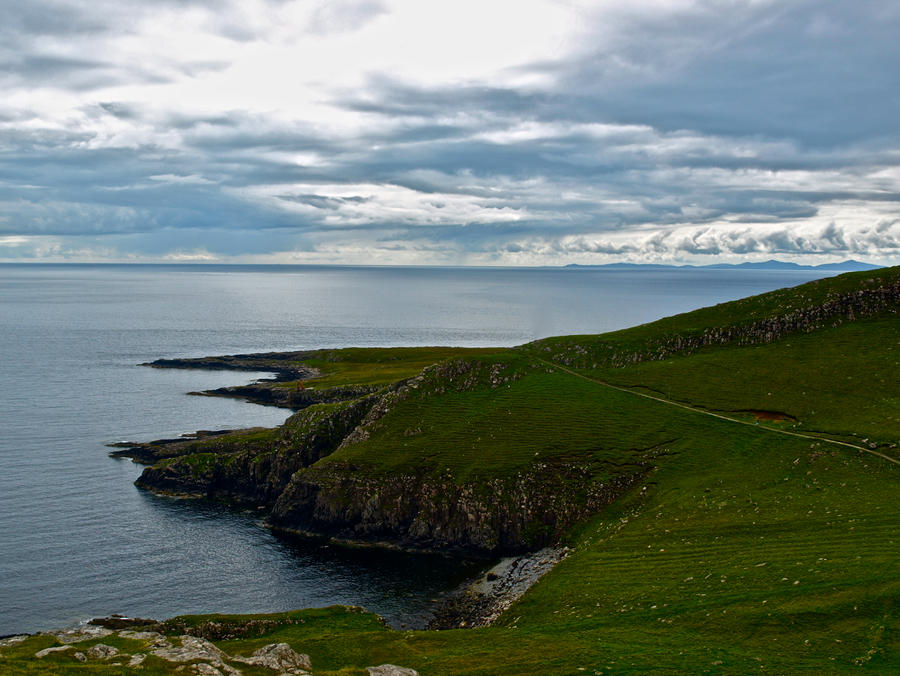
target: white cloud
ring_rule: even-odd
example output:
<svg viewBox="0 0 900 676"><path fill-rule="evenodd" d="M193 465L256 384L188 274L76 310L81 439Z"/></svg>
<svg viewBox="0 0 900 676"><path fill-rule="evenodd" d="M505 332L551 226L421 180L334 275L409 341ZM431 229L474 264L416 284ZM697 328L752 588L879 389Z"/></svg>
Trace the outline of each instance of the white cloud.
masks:
<svg viewBox="0 0 900 676"><path fill-rule="evenodd" d="M527 210L512 208L501 200L460 194L421 192L401 186L388 184L299 184L258 186L237 191L237 196L258 201L269 207L312 217L329 226L347 226L379 223L421 226L448 225L463 226L470 223L492 223L518 221L529 216Z"/></svg>
<svg viewBox="0 0 900 676"><path fill-rule="evenodd" d="M837 2L651 0L629 3L590 0L423 3L413 0L335 0L117 1L33 0L19 9L0 8L0 81L0 228L8 249L69 257L77 251L120 256L291 256L357 256L364 250L400 260L562 261L578 256L732 256L796 252L896 256L894 223L900 213L900 140L896 133L897 103L883 92L897 90L896 11L880 0L855 9ZM235 235L224 242L202 240L218 227ZM43 249L13 238L43 236Z"/></svg>
<svg viewBox="0 0 900 676"><path fill-rule="evenodd" d="M174 262L211 262L218 261L220 257L205 250L186 251L178 250L169 253L162 256L162 260Z"/></svg>

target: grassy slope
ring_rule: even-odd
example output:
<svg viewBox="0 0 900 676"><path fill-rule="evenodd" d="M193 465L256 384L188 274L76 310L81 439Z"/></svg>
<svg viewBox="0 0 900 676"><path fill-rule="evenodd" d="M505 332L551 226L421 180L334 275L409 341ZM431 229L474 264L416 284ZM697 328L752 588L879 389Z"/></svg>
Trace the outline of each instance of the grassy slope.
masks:
<svg viewBox="0 0 900 676"><path fill-rule="evenodd" d="M661 444L666 450L648 479L571 536L575 553L541 581L492 628L441 632L395 632L381 627L371 616L342 610L302 611L305 625L284 627L263 638L220 643L231 653L283 639L310 655L317 673L361 673L364 666L389 662L417 668L424 674L626 673L632 671L766 673L867 671L878 674L900 670L898 465L860 452L735 424L607 388L563 372L531 367L528 357L505 353L478 356L485 362L499 361L521 376L495 389L481 385L470 390L411 397L394 408L366 442L342 450L344 457L388 472L412 466L451 467L455 477L512 472L548 455L594 457L600 470L642 458L642 449ZM707 348L691 356L597 372L603 378L668 394L679 400L718 410L779 409L798 417L804 428L896 441L896 320L884 319L848 325L763 346ZM742 302L747 313L809 302L817 292L815 285ZM733 308L720 307L663 321L665 331L703 326L696 317L747 316ZM34 662L17 660L54 641L36 637L20 648L0 650L14 670L34 669ZM96 665L82 666L63 656L50 658L65 673L117 673ZM638 342L653 334L649 326L590 340ZM873 272L832 279L832 288L872 278Z"/></svg>
<svg viewBox="0 0 900 676"><path fill-rule="evenodd" d="M900 266L878 270L845 274L815 281L795 287L783 289L668 317L646 324L600 335L580 335L552 337L524 346L528 350L551 353L575 345L582 347L600 356L607 352L635 350L640 351L652 346L659 338L674 335L688 336L701 334L705 330L720 327L745 326L759 321L787 315L824 303L836 294L844 294L896 283L900 280Z"/></svg>
<svg viewBox="0 0 900 676"><path fill-rule="evenodd" d="M757 346L707 348L693 355L636 364L623 368L585 370L586 374L620 385L652 391L665 397L719 411L732 412L759 410L783 412L797 419L804 432L818 431L834 436L856 436L888 445L900 441L900 318L868 320L827 329L810 334L796 335L776 343Z"/></svg>
<svg viewBox="0 0 900 676"><path fill-rule="evenodd" d="M482 365L500 361L519 376L495 388L483 384L471 390L437 393L426 390L396 404L389 415L375 426L369 439L346 447L320 461L319 465L348 462L372 472L387 473L409 472L443 474L449 471L458 482L477 477L503 477L527 468L536 462L554 459L591 458L601 472L616 473L630 469L650 451L678 435L680 422L671 410L650 406L644 400L628 401L630 396L610 390L600 391L591 383L557 372L549 373L545 366L508 351L479 360Z"/></svg>
<svg viewBox="0 0 900 676"><path fill-rule="evenodd" d="M311 357L303 360L301 365L314 367L321 372L322 376L304 381L306 387L318 389L346 385L387 385L415 375L427 366L451 358L476 356L496 351L492 349L443 347L417 347L409 348L399 347L395 348L349 348L315 351ZM296 381L285 383L285 387L296 387Z"/></svg>

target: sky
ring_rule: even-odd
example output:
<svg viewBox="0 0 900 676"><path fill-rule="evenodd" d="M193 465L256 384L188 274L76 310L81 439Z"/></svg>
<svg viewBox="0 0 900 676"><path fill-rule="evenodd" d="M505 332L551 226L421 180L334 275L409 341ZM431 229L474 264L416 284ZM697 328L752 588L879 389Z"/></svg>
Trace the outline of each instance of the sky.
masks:
<svg viewBox="0 0 900 676"><path fill-rule="evenodd" d="M628 262L701 264L776 259L815 264L851 258L900 265L900 4L894 0L638 0L453 0L90 0L0 1L0 261L122 261L456 265L550 265Z"/></svg>

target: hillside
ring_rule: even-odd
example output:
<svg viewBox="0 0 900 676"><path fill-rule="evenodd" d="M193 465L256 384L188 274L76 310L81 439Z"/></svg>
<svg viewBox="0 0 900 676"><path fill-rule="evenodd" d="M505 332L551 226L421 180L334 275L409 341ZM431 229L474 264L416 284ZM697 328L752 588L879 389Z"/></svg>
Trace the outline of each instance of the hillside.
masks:
<svg viewBox="0 0 900 676"><path fill-rule="evenodd" d="M212 618L235 628L238 638L209 635L230 656L281 640L310 656L314 673L365 673L364 666L389 662L435 674L797 672L890 671L900 669L898 618L900 379L900 267L849 274L692 312L611 334L552 338L509 350L440 352L433 348L296 354L290 368L313 377L304 382L304 407L277 430L257 430L125 450L149 463L139 484L157 491L228 499L264 506L274 527L344 539L496 557L563 542L574 550L490 627L433 632L391 631L366 614L342 609L303 611L274 619ZM51 664L62 673L116 673L112 658L78 663L61 651L36 662L32 655L58 639L42 635L0 650L1 659L25 673ZM209 618L187 618L158 628L165 633L209 633ZM168 673L169 665L150 661L143 673ZM297 393L296 382L287 380L271 386ZM131 653L148 647L122 643ZM239 629L254 621L259 631Z"/></svg>

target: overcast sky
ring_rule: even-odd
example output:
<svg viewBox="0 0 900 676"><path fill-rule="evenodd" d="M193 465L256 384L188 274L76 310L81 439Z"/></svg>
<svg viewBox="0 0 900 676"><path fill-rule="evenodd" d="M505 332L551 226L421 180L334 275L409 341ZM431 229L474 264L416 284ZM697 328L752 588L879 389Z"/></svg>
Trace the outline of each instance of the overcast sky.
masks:
<svg viewBox="0 0 900 676"><path fill-rule="evenodd" d="M547 0L299 0L0 0L0 260L298 262L320 263L546 265L623 261L704 263L775 258L817 263L850 258L900 264L900 1Z"/></svg>

